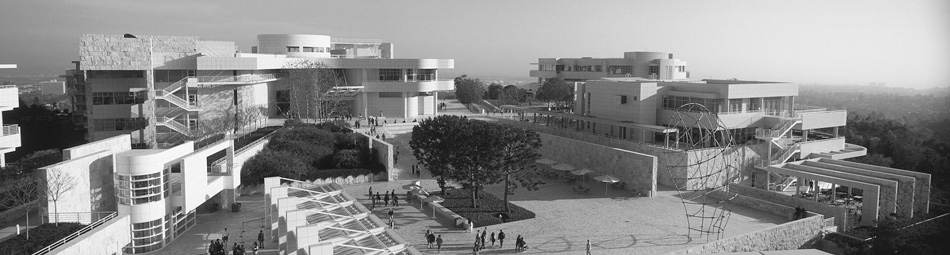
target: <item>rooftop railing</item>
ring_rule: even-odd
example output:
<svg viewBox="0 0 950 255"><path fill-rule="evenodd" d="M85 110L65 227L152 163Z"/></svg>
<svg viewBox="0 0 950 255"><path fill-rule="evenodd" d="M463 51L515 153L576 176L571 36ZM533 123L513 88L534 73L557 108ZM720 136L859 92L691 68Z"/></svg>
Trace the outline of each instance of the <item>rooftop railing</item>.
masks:
<svg viewBox="0 0 950 255"><path fill-rule="evenodd" d="M14 124L10 125L4 125L2 128L2 136L15 135L20 133L20 128L17 124Z"/></svg>
<svg viewBox="0 0 950 255"><path fill-rule="evenodd" d="M269 80L274 80L279 78L277 74L244 74L246 75L226 76L197 76L198 83L252 83L264 81Z"/></svg>

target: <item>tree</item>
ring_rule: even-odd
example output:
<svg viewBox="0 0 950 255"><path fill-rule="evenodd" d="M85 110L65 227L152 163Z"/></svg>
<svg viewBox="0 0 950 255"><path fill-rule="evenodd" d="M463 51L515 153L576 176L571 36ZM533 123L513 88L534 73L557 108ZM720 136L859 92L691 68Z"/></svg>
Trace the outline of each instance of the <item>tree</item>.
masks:
<svg viewBox="0 0 950 255"><path fill-rule="evenodd" d="M525 90L517 87L513 85L508 85L503 88L502 93L500 98L503 102L505 104L517 105L518 103L525 102L527 98L526 96L527 94Z"/></svg>
<svg viewBox="0 0 950 255"><path fill-rule="evenodd" d="M463 104L467 104L476 103L482 101L482 96L484 93L484 83L478 79L468 78L468 75L464 75L455 78L455 94L459 101Z"/></svg>
<svg viewBox="0 0 950 255"><path fill-rule="evenodd" d="M467 121L467 117L452 115L441 115L434 118L428 118L421 121L417 126L413 127L412 138L409 143L412 150L413 155L423 167L429 170L432 175L438 177L437 182L444 195L446 191L446 178L452 170L449 163L453 160L455 150L452 150L456 143L464 142L453 136L464 122Z"/></svg>
<svg viewBox="0 0 950 255"><path fill-rule="evenodd" d="M75 177L61 170L46 170L46 175L44 189L45 196L54 203L54 213L57 227L59 222L58 217L58 202L62 197L65 194L76 186L76 181Z"/></svg>
<svg viewBox="0 0 950 255"><path fill-rule="evenodd" d="M536 166L532 163L541 156L537 151L541 146L541 140L539 135L535 131L518 128L508 125L497 125L497 131L494 132L496 139L501 141L501 157L497 160L498 166L504 173L505 189L504 198L506 211L510 212L508 200L508 196L514 194L514 190L518 188L518 184L529 190L539 190L538 186L544 184ZM513 182L514 179L517 183Z"/></svg>
<svg viewBox="0 0 950 255"><path fill-rule="evenodd" d="M341 112L344 108L345 104L339 102L341 98L331 96L327 94L333 87L340 86L346 86L340 77L339 73L332 69L328 68L326 64L309 60L302 60L300 61L291 63L284 67L281 73L281 83L285 84L289 90L291 113L290 115L294 118L314 119L325 118Z"/></svg>
<svg viewBox="0 0 950 255"><path fill-rule="evenodd" d="M449 163L452 170L446 178L462 185L462 188L471 191L472 208L478 208L477 202L478 192L486 185L498 183L503 180L504 174L498 162L501 154L498 150L504 142L492 134L497 130L496 124L478 120L465 120L452 136L462 142L456 143L451 154L455 155Z"/></svg>
<svg viewBox="0 0 950 255"><path fill-rule="evenodd" d="M491 83L488 87L486 92L488 100L489 99L501 99L501 98L503 87L501 84L495 83Z"/></svg>
<svg viewBox="0 0 950 255"><path fill-rule="evenodd" d="M552 78L547 80L538 90L537 95L537 99L550 102L552 101L557 102L566 101L570 101L573 96L573 91L572 86L567 83L563 80L559 78Z"/></svg>
<svg viewBox="0 0 950 255"><path fill-rule="evenodd" d="M241 176L241 182L245 184L262 184L264 177L279 176L298 179L307 172L307 167L302 160L291 152L266 149L247 160L242 167Z"/></svg>
<svg viewBox="0 0 950 255"><path fill-rule="evenodd" d="M37 183L34 176L26 176L3 184L3 186L9 188L5 193L6 197L14 202L15 205L26 205L24 206L26 217L26 239L29 239L29 230L30 232L29 220L30 212L39 204L33 203L38 197Z"/></svg>

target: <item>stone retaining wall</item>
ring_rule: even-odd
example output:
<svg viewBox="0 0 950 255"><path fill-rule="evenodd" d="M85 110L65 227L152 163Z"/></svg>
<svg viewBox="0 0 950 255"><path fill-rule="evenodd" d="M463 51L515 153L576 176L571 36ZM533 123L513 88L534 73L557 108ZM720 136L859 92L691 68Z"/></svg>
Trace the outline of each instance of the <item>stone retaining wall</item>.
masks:
<svg viewBox="0 0 950 255"><path fill-rule="evenodd" d="M635 189L647 196L655 196L657 181L657 157L655 156L617 148L600 145L544 133L539 133L543 144L539 152L544 157L563 163L571 164L579 169L586 168L594 171L593 175L609 174L620 179L626 183L625 189Z"/></svg>
<svg viewBox="0 0 950 255"><path fill-rule="evenodd" d="M805 247L821 237L824 226L824 218L820 215L815 215L810 217L783 224L747 234L711 242L703 245L668 254L688 254L711 253L736 252L774 251L781 250L793 250Z"/></svg>

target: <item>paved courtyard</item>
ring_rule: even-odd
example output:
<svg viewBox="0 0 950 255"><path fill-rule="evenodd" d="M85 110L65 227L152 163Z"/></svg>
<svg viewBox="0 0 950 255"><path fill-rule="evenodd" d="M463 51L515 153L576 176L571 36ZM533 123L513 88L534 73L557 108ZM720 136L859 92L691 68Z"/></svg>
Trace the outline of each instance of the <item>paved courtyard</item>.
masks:
<svg viewBox="0 0 950 255"><path fill-rule="evenodd" d="M587 180L587 185L593 189L587 193L578 193L571 190L576 184L548 178L540 191L519 190L510 198L513 203L536 213L535 219L489 226L488 232L504 230L507 236L505 247L484 249L480 254L496 254L515 253L513 244L516 236L523 235L530 248L527 254L583 254L587 240L591 241L594 254L661 254L686 249L706 242L706 236L687 236L686 211L675 190L662 187L655 197L635 197L628 192L611 189L606 197L604 184ZM247 227L245 243L249 248L260 229L263 206L263 195L238 197L243 204L242 212L236 213L222 211L199 215L197 226L157 254L202 254L209 241L217 238L224 227L230 228L232 240L239 240L241 226ZM431 212L421 212L416 204L407 203L403 195L399 206L394 208L396 226L395 231L424 254L470 254L475 234L439 223L431 218ZM387 135L387 141L398 147L399 157L395 171L400 180L391 182L348 185L343 188L371 209L366 193L371 185L374 191L395 190L398 194L406 194L402 186L418 179L429 190L438 190L435 180L424 171L420 178L409 173L410 166L416 162L408 145L411 130L404 128L397 130L383 130ZM744 207L733 207L723 238L751 232L786 222L785 218ZM427 248L422 235L430 229L445 240L442 252ZM447 102L450 114L471 115L459 103ZM504 185L491 185L485 190L500 197ZM387 219L388 207L377 207L372 211L382 219ZM260 254L276 254L275 250L268 249ZM267 243L266 248L276 247L276 243ZM687 207L692 211L700 208L692 205Z"/></svg>

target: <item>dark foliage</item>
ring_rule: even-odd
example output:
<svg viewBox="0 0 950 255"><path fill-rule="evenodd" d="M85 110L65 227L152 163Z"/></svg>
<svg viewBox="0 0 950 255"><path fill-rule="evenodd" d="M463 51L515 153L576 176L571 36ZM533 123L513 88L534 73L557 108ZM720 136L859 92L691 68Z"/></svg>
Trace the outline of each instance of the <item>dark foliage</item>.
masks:
<svg viewBox="0 0 950 255"><path fill-rule="evenodd" d="M15 150L6 154L6 158L8 162L14 162L31 153L42 150L52 149L56 149L60 150L79 145L85 142L83 130L78 130L71 120L70 113L66 110L61 110L44 106L37 100L32 104L27 104L24 100L20 100L19 107L12 110L3 112L3 116L4 124L18 124L20 128L21 140L21 146Z"/></svg>
<svg viewBox="0 0 950 255"><path fill-rule="evenodd" d="M455 78L455 85L456 87L455 94L459 101L463 104L469 104L482 101L482 97L485 92L484 83L478 79L469 78L467 75L463 75Z"/></svg>
<svg viewBox="0 0 950 255"><path fill-rule="evenodd" d="M355 149L346 149L342 150L338 150L334 155L333 159L336 167L341 168L354 168L359 167L362 163L363 159L362 158L363 153L359 150Z"/></svg>
<svg viewBox="0 0 950 255"><path fill-rule="evenodd" d="M477 198L479 206L478 208L471 208L470 204L471 194L464 190L449 190L445 196L442 197L446 200L441 204L448 209L473 222L477 226L481 227L503 223L535 218L535 213L513 204L509 204L511 211L506 213L505 208L505 202L491 194L483 192L479 193ZM497 216L501 213L508 215L502 220Z"/></svg>
<svg viewBox="0 0 950 255"><path fill-rule="evenodd" d="M61 223L57 226L54 224L47 223L36 227L31 230L30 239L26 239L26 235L17 235L0 243L0 250L5 254L31 254L81 229L87 225L77 223Z"/></svg>

